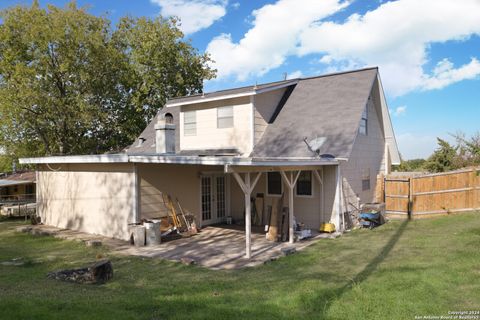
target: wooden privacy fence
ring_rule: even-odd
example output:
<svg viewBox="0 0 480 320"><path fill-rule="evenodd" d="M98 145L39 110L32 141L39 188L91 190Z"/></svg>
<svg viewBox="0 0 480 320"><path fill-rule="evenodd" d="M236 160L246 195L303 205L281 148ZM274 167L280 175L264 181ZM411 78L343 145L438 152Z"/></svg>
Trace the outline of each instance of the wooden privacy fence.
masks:
<svg viewBox="0 0 480 320"><path fill-rule="evenodd" d="M430 174L408 177L397 177L389 176L381 178L380 185L383 192L383 200L386 206L386 212L389 216L422 217L466 211L480 210L480 168L472 168L463 170L434 174Z"/></svg>

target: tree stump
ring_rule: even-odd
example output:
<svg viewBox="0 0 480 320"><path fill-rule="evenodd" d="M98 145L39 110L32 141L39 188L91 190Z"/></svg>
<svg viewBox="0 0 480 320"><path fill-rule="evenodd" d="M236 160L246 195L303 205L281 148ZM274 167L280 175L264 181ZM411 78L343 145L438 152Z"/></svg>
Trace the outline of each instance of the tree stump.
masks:
<svg viewBox="0 0 480 320"><path fill-rule="evenodd" d="M103 260L95 263L89 267L74 269L63 270L52 272L47 275L48 278L52 279L83 284L100 284L104 283L109 280L113 277L113 268L111 262L108 260Z"/></svg>

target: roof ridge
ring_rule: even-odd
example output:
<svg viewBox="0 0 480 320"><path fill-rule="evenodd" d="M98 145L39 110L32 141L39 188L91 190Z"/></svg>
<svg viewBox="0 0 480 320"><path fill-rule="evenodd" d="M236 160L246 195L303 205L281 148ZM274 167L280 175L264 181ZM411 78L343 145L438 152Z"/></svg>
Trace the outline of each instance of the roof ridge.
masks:
<svg viewBox="0 0 480 320"><path fill-rule="evenodd" d="M253 85L249 85L238 87L234 87L213 91L184 96L175 97L168 99L170 101L180 99L189 98L218 93L235 90L251 88L253 89L260 86L268 86L281 83L286 83L295 81L300 79L300 81L333 76L345 74L359 72L376 69L378 70L378 65L373 67L369 67L358 69L348 70L336 72L313 76L307 77L302 77L276 81L262 83Z"/></svg>
<svg viewBox="0 0 480 320"><path fill-rule="evenodd" d="M319 78L327 77L345 74L352 73L361 72L376 69L378 70L380 68L377 66L373 66L375 67L367 67L359 69L356 69L341 71L330 73L325 74L321 75L313 76L302 78L298 78L296 79L303 80L307 80Z"/></svg>
<svg viewBox="0 0 480 320"><path fill-rule="evenodd" d="M253 85L248 85L239 87L235 87L224 89L213 91L201 93L197 93L192 95L182 96L171 98L168 100L174 100L178 99L187 98L205 95L213 94L218 93L235 90L245 89L250 88L252 89L264 86L268 86L276 84L287 83L292 82L296 80L298 80L298 78L294 78L294 79L281 80L277 81L262 83Z"/></svg>

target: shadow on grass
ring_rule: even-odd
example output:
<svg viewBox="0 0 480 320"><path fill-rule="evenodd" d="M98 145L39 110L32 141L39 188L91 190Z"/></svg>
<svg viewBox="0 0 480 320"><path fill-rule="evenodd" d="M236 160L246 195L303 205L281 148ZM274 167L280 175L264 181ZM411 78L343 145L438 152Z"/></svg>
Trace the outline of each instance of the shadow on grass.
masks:
<svg viewBox="0 0 480 320"><path fill-rule="evenodd" d="M319 305L320 309L320 313L319 318L326 318L329 310L335 301L339 300L356 285L357 285L368 279L389 254L396 244L402 235L409 221L410 220L405 220L376 257L366 265L362 271L356 275L347 284L340 288L332 290L330 289L324 290L315 296L315 300L323 305Z"/></svg>

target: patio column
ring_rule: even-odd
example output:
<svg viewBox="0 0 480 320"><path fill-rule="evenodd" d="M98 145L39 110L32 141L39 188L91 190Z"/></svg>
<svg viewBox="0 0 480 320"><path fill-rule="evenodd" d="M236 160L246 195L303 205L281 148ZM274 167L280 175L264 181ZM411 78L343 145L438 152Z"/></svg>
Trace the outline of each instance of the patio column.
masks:
<svg viewBox="0 0 480 320"><path fill-rule="evenodd" d="M245 173L245 177L244 181L238 172L232 172L237 182L244 193L245 201L245 222L246 244L246 258L251 259L251 194L259 179L261 175L261 172L258 172L252 184L251 182L250 172Z"/></svg>
<svg viewBox="0 0 480 320"><path fill-rule="evenodd" d="M336 212L336 214L334 218L334 222L336 229L336 231L340 232L343 230L343 226L341 229L342 215L343 215L342 210L342 202L341 204L342 198L342 185L341 187L342 182L340 170L340 166L338 164L336 167L336 180L334 205L334 209Z"/></svg>
<svg viewBox="0 0 480 320"><path fill-rule="evenodd" d="M293 244L294 242L294 236L293 215L294 217L293 201L294 197L293 196L294 188L301 172L302 171L295 171L297 172L291 171L289 172L289 176L286 175L285 171L280 171L280 173L287 186L289 193L289 243Z"/></svg>
<svg viewBox="0 0 480 320"><path fill-rule="evenodd" d="M319 170L313 170L313 172L316 178L321 186L320 203L321 201L320 208L321 212L320 213L321 217L319 218L323 219L323 216L325 212L324 195L324 181L323 176L324 178L324 173L323 166L321 170L321 174L320 176Z"/></svg>

